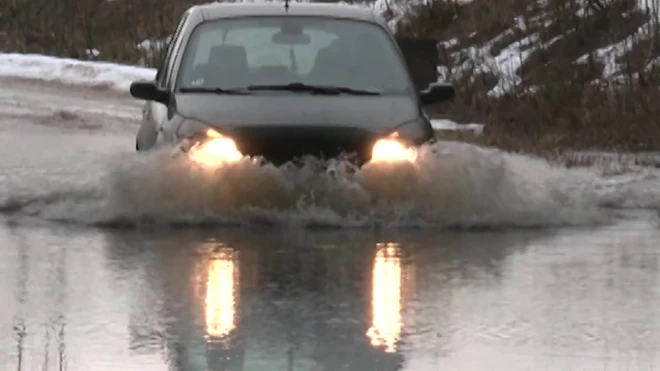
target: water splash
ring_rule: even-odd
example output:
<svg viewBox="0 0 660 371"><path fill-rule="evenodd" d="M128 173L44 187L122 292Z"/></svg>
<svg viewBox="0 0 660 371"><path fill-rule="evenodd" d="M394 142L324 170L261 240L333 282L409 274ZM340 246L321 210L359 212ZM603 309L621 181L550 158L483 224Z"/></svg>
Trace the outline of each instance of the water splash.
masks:
<svg viewBox="0 0 660 371"><path fill-rule="evenodd" d="M369 164L358 170L343 162L320 163L306 160L301 167L261 165L247 159L211 172L192 166L185 158L173 158L166 152L156 152L146 155L131 153L113 159L102 177L73 184L70 188L18 196L11 194L0 197L0 208L4 213L58 221L106 226L139 226L145 224L188 225L242 225L261 224L285 227L455 227L469 228L536 227L604 223L612 216L603 210L603 206L618 205L610 183L591 169L568 169L534 158L456 142L440 142L422 147L416 164Z"/></svg>

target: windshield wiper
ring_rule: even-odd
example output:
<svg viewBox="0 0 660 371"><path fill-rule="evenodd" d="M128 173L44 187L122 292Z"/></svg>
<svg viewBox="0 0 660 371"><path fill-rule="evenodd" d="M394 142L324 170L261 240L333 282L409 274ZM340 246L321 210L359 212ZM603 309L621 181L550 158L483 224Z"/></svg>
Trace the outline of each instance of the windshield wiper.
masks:
<svg viewBox="0 0 660 371"><path fill-rule="evenodd" d="M376 91L353 89L348 87L325 85L310 85L302 83L289 83L291 84L275 85L251 85L246 88L251 91L262 90L287 91L298 92L308 92L313 94L332 95L346 94L355 95L381 95L381 92Z"/></svg>
<svg viewBox="0 0 660 371"><path fill-rule="evenodd" d="M244 88L234 88L228 89L216 87L217 88L209 87L198 87L192 86L194 87L182 87L178 90L183 93L210 93L214 94L243 95L253 94Z"/></svg>

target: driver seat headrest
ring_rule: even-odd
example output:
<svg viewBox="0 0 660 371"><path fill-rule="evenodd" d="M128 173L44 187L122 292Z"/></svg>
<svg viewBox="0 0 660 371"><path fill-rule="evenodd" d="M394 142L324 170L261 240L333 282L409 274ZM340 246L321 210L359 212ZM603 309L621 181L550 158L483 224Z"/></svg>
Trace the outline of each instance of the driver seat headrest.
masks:
<svg viewBox="0 0 660 371"><path fill-rule="evenodd" d="M239 87L247 84L248 65L246 49L242 46L238 45L223 44L223 45L214 46L210 49L207 70L208 77L216 83L218 87Z"/></svg>

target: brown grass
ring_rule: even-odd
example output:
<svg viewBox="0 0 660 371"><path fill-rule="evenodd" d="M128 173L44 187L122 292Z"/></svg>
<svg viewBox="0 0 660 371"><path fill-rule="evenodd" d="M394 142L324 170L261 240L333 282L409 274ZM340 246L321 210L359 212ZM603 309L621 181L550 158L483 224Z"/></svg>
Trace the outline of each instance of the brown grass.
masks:
<svg viewBox="0 0 660 371"><path fill-rule="evenodd" d="M172 32L181 14L191 5L207 2L202 0L141 0L108 2L104 0L56 0L28 1L8 0L0 3L0 32L7 32L0 46L2 50L24 53L36 53L81 59L96 59L86 51L95 48L101 52L100 58L106 61L148 65L152 66L157 65L161 58L160 52L154 55L138 48L138 42L147 39L163 39Z"/></svg>
<svg viewBox="0 0 660 371"><path fill-rule="evenodd" d="M479 72L478 68L483 66L476 63L455 80L458 92L455 102L436 105L430 109L431 115L487 124L483 135L478 136L468 133L442 134L445 138L495 146L508 150L530 152L541 154L569 150L600 149L638 152L660 149L660 96L658 71L644 71L649 63L660 54L660 39L657 26L650 28L644 37L632 37L633 49L618 59L623 71L616 82L602 78L605 65L592 55L597 49L614 44L634 35L642 25L648 22L658 25L658 14L648 14L636 9L634 0L591 1L589 15L576 17L577 2L573 0L551 0L547 9L531 6L535 2L510 0L500 1L476 0L466 6L447 9L447 2L439 2L414 11L399 32L424 37L434 37L445 40L454 38L459 41L448 50L441 50L441 58L447 67L453 67L450 53L472 46L482 45L500 34L499 40L491 45L490 54L496 55L509 44L535 33L539 39L530 46L535 49L515 73L522 81L515 90L501 97L488 96L487 92L497 84L499 74L506 75L508 71ZM454 20L450 22L430 20L430 7L453 14ZM577 64L576 59L588 54L587 63ZM538 20L553 21L542 25ZM509 28L512 32L503 34Z"/></svg>

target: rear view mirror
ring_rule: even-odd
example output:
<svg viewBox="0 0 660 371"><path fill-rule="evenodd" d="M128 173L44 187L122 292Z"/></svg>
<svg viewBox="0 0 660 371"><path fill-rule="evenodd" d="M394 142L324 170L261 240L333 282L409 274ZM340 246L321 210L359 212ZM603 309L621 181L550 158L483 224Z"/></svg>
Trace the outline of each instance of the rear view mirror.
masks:
<svg viewBox="0 0 660 371"><path fill-rule="evenodd" d="M438 72L437 67L440 63L438 49L438 41L434 39L426 39L407 37L397 37L396 40L399 47L403 54L415 86L418 91L425 89L432 83L438 81Z"/></svg>
<svg viewBox="0 0 660 371"><path fill-rule="evenodd" d="M435 82L428 85L428 87L420 92L420 97L422 105L428 105L445 101L452 100L455 94L455 90L451 83L443 83Z"/></svg>
<svg viewBox="0 0 660 371"><path fill-rule="evenodd" d="M158 88L155 81L146 80L134 81L130 86L130 94L135 98L145 100L151 100L156 101L162 103L166 103L168 97L168 93Z"/></svg>
<svg viewBox="0 0 660 371"><path fill-rule="evenodd" d="M287 20L282 24L279 32L273 35L272 42L276 44L295 45L305 45L309 44L311 40L310 36L304 33L303 29L299 23L289 20Z"/></svg>

